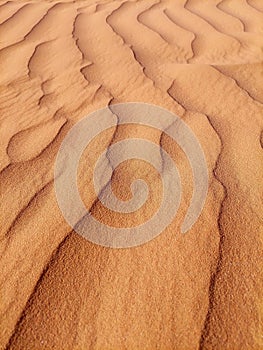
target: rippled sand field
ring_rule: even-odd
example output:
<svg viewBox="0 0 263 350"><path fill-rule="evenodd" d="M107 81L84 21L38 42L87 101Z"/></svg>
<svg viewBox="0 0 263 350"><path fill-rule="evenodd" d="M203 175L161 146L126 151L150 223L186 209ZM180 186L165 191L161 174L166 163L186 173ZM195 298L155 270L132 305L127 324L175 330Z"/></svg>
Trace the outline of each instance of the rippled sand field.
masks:
<svg viewBox="0 0 263 350"><path fill-rule="evenodd" d="M44 1L17 1L0 1L0 168L1 201L0 250L0 348L17 350L147 349L205 349L218 350L263 349L262 249L263 231L262 219L263 161L262 155L263 139L263 2L259 0L170 0L110 1L106 0ZM66 222L58 206L54 189L54 164L59 147L65 136L75 123L93 111L122 102L145 102L166 108L184 120L197 136L205 154L209 176L209 189L204 208L199 219L186 235L181 234L180 227L192 196L191 170L183 153L166 134L148 127L116 125L102 134L84 154L79 165L78 181L86 207L91 208L94 216L112 226L135 226L147 220L159 206L162 195L159 176L145 163L134 160L125 163L112 179L112 186L120 198L126 200L132 197L129 188L131 181L139 176L149 184L149 199L146 206L132 215L118 215L102 207L92 187L93 166L102 151L117 141L132 137L148 139L165 149L177 163L183 185L183 197L177 216L159 236L146 244L131 249L112 249L94 244L77 234Z"/></svg>

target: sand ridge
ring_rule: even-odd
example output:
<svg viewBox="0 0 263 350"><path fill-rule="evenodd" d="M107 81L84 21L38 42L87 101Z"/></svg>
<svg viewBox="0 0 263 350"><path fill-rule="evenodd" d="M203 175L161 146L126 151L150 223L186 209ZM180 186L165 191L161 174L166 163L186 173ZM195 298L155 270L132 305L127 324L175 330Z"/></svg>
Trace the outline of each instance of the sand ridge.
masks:
<svg viewBox="0 0 263 350"><path fill-rule="evenodd" d="M0 60L1 64L0 87L1 232L0 349L156 349L262 349L262 143L262 85L263 6L260 0L232 0L92 1L0 1ZM148 244L128 250L112 250L91 244L72 231L65 221L58 207L54 191L53 167L58 149L66 134L76 122L92 111L117 103L134 101L151 103L167 108L183 119L196 133L205 152L209 174L209 191L205 207L199 220L186 236L179 235L179 229L191 197L191 178L185 157L164 133L132 127L126 128L118 125L100 138L91 156L87 153L80 168L80 188L91 183L92 169L85 169L85 159L94 162L101 151L120 139L134 135L143 136L164 147L177 162L183 181L184 197L177 217L163 233ZM138 168L153 190L158 188L158 179L143 164L131 163L120 170L113 183L120 196L125 196L125 191ZM87 189L84 193L84 203L100 217L101 209L95 194ZM158 202L153 195L152 205L144 212L130 219L135 224L151 214ZM109 214L108 219L114 223L115 217ZM123 180L124 188L120 188L119 179Z"/></svg>

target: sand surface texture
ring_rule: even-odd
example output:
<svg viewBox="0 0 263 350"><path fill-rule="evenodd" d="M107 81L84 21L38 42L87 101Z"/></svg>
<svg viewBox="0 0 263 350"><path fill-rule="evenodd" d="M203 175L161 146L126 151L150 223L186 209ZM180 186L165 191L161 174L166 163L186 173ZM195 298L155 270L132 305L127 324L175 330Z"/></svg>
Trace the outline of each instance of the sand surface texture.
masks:
<svg viewBox="0 0 263 350"><path fill-rule="evenodd" d="M263 120L262 116L263 90L263 2L259 0L216 0L66 1L0 1L0 111L1 221L0 255L0 349L61 349L65 350L80 349L263 349L262 260ZM135 178L143 178L149 186L149 199L145 206L133 214L118 214L104 208L97 199L92 183L93 167L100 154L111 144L130 137L144 138L162 146L176 162L182 179L183 195L179 211L167 229L149 243L131 249L112 249L93 244L73 231L64 218L58 206L54 189L54 164L59 147L65 136L75 123L91 112L117 103L134 101L151 103L168 109L184 120L196 134L204 151L208 167L209 189L205 205L199 219L186 235L180 234L180 227L192 196L191 170L183 152L166 134L148 127L116 125L98 136L83 153L78 171L78 182L83 201L98 219L112 226L135 226L149 219L159 205L162 192L159 175L149 164L135 159L122 164L112 178L112 188L123 201L131 198L130 185Z"/></svg>

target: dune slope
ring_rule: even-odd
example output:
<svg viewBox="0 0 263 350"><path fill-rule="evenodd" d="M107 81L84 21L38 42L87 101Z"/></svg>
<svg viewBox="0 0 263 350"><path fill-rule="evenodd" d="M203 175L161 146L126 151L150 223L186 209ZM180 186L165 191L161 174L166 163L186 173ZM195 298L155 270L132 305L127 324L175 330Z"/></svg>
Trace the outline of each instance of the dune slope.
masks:
<svg viewBox="0 0 263 350"><path fill-rule="evenodd" d="M7 349L244 349L263 349L262 316L262 243L263 97L263 8L261 0L171 0L111 1L107 0L45 1L17 1L0 1L0 92L0 181L1 185L0 294L0 349ZM95 216L113 225L137 225L151 216L159 205L161 194L159 178L147 164L134 161L123 165L111 183L120 197L127 200L130 182L140 174L151 186L149 206L131 216L117 216L101 208L92 186L92 166L102 151L117 141L131 137L146 138L163 147L178 164L184 192L178 215L163 233L149 243L130 249L111 249L93 244L74 232L64 219L57 203L54 188L54 163L61 142L75 123L91 112L117 103L134 101L155 104L170 110L185 121L197 136L204 151L208 167L209 189L204 209L199 219L186 235L180 234L180 227L191 198L192 190L191 170L182 151L163 133L148 128L118 125L104 133L83 155L79 169L79 184L86 207L91 208Z"/></svg>

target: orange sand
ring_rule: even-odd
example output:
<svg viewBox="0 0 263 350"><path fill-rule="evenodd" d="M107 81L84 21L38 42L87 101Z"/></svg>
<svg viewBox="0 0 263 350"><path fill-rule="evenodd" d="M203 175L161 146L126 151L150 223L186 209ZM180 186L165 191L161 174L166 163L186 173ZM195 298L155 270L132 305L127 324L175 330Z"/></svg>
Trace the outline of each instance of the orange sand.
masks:
<svg viewBox="0 0 263 350"><path fill-rule="evenodd" d="M263 67L263 4L261 0L172 0L110 1L106 0L46 1L18 1L0 1L0 92L0 151L1 215L0 304L1 310L0 349L62 349L214 349L263 349L262 308L262 227ZM105 133L93 146L93 151L83 155L79 170L80 188L91 185L92 169L85 168L87 156L94 163L102 150L114 141L132 136L145 137L161 145L177 160L183 182L184 196L178 215L165 231L149 243L135 248L118 250L94 245L78 235L66 223L58 207L54 191L53 166L59 146L66 134L75 123L90 112L111 104L130 101L141 101L165 107L184 119L197 135L204 150L209 168L209 191L205 206L199 220L187 235L181 235L179 228L191 197L191 175L184 156L165 134L138 127L118 127ZM134 161L120 168L112 186L124 199L127 187L139 167L139 174L150 183L151 203L143 212L127 219L130 225L139 223L149 216L159 204L160 193L159 178L144 164ZM83 192L83 201L99 218L100 206L92 189ZM106 220L116 226L121 219L107 213Z"/></svg>

